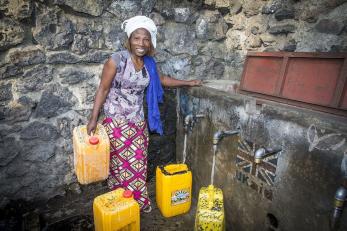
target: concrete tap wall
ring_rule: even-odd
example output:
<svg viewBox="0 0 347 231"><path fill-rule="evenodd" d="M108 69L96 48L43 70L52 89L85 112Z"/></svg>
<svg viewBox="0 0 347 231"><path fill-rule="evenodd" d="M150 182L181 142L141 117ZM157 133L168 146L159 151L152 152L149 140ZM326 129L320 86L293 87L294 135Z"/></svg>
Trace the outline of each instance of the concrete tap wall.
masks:
<svg viewBox="0 0 347 231"><path fill-rule="evenodd" d="M231 82L223 81L214 81L205 86L180 92L179 102L180 106L180 116L178 124L177 141L177 162L182 159L184 131L182 126L183 118L190 113L204 113L206 117L198 120L188 135L187 144L187 164L191 167L193 174L193 198L197 198L199 189L210 184L211 169L213 156L212 143L213 134L219 130L230 130L240 126L241 130L240 136L226 137L219 142L216 158L214 184L223 190L226 215L227 230L329 230L329 217L332 213L335 192L342 180L341 169L341 162L347 149L346 141L347 133L346 118L336 116L270 102L257 105L255 99L235 93ZM268 148L282 147L282 152L267 158L257 166L254 161L254 151L261 146ZM341 230L347 230L347 211L342 216Z"/></svg>

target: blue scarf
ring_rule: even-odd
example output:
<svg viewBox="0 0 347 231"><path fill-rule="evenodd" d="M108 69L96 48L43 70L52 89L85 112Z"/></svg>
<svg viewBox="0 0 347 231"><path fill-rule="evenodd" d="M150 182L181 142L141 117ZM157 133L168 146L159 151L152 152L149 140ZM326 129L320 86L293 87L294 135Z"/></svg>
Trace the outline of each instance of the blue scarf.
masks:
<svg viewBox="0 0 347 231"><path fill-rule="evenodd" d="M150 80L149 85L147 88L147 96L146 96L148 108L148 119L149 127L150 131L156 132L162 135L163 133L162 123L160 117L159 105L157 104L163 102L163 91L157 70L156 62L155 61L153 57L149 56L144 56L144 64L149 74Z"/></svg>

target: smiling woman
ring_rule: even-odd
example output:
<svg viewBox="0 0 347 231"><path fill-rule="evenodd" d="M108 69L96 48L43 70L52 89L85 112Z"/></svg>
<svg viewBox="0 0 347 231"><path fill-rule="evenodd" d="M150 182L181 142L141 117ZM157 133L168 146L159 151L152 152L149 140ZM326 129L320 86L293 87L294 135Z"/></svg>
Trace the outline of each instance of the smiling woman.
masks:
<svg viewBox="0 0 347 231"><path fill-rule="evenodd" d="M126 50L120 51L113 54L105 64L103 70L100 84L96 94L92 113L87 126L87 131L89 135L95 130L101 107L103 106L105 117L103 123L109 136L111 148L110 159L110 173L107 180L109 188L113 190L121 187L132 191L135 199L139 204L143 212L151 212L151 207L146 185L147 171L148 135L147 124L144 117L143 106L144 91L147 89L147 96L149 129L162 135L163 133L158 104L163 99L163 92L161 84L168 87L193 86L201 86L201 80L192 80L186 81L158 75L157 68L153 56L155 50L157 29L153 21L149 18L145 16L136 16L123 22L122 29L127 33L128 39L125 44Z"/></svg>

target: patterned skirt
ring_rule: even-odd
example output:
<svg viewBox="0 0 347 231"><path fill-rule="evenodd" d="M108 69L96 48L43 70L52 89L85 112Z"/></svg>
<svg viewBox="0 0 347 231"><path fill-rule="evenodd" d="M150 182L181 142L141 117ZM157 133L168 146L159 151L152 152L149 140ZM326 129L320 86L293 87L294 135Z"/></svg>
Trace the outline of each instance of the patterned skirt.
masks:
<svg viewBox="0 0 347 231"><path fill-rule="evenodd" d="M110 118L104 118L103 124L108 134L110 141L111 152L110 155L110 173L107 180L108 186L111 190L121 187L132 191L135 199L139 204L142 210L150 206L150 201L148 196L146 180L147 176L147 167L148 133L147 126L145 121L134 123L126 121L122 121Z"/></svg>

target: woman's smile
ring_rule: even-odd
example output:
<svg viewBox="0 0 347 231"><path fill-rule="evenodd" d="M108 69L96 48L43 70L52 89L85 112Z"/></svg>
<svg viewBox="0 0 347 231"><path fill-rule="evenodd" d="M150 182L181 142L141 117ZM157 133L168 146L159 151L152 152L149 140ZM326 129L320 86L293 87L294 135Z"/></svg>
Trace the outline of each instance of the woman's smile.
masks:
<svg viewBox="0 0 347 231"><path fill-rule="evenodd" d="M143 56L146 52L146 49L142 48L135 48L136 52L136 53L143 54Z"/></svg>
<svg viewBox="0 0 347 231"><path fill-rule="evenodd" d="M140 28L136 30L131 34L130 42L131 52L136 55L139 56L144 56L149 50L151 45L150 38L151 40L150 34L148 31L142 28Z"/></svg>

